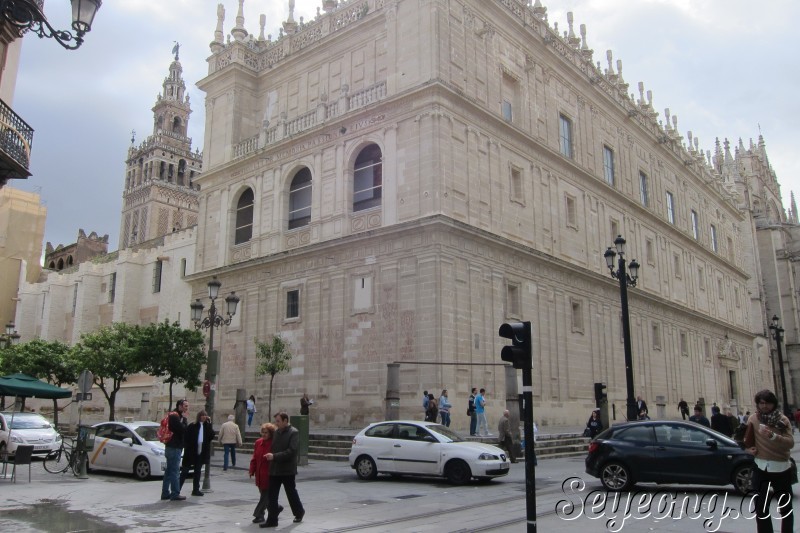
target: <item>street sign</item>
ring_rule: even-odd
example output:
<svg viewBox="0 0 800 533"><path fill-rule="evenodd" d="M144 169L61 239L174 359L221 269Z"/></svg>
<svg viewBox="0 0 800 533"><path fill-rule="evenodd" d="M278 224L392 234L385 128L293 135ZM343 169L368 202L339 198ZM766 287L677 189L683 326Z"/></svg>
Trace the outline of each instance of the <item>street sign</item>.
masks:
<svg viewBox="0 0 800 533"><path fill-rule="evenodd" d="M93 383L93 374L87 370L82 371L78 380L78 387L81 393L87 393L91 390Z"/></svg>

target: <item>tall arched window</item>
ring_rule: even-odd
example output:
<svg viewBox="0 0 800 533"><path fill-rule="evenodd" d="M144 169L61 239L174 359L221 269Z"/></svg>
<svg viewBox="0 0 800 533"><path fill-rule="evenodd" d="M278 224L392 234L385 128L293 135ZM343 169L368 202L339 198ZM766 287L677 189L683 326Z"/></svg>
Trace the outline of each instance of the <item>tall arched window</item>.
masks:
<svg viewBox="0 0 800 533"><path fill-rule="evenodd" d="M252 189L248 188L241 195L237 203L235 233L235 245L249 241L252 237L252 233L254 206L254 195Z"/></svg>
<svg viewBox="0 0 800 533"><path fill-rule="evenodd" d="M176 116L173 120L172 131L174 133L182 133L182 123L180 118Z"/></svg>
<svg viewBox="0 0 800 533"><path fill-rule="evenodd" d="M353 212L358 211L381 205L382 191L382 169L381 150L377 145L371 144L363 149L359 154L354 164L353 193Z"/></svg>
<svg viewBox="0 0 800 533"><path fill-rule="evenodd" d="M289 214L288 229L292 229L304 226L309 224L311 216L312 182L311 171L307 168L303 168L297 172L292 181L290 186L289 197Z"/></svg>

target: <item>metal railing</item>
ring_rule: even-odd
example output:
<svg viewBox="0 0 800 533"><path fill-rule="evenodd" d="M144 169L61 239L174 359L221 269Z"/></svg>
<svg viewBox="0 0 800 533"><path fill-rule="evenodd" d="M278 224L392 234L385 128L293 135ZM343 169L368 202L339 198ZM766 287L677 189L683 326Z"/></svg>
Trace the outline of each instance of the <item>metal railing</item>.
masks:
<svg viewBox="0 0 800 533"><path fill-rule="evenodd" d="M0 100L0 152L26 171L28 170L29 166L31 146L33 139L33 128L29 125L7 105L4 101ZM27 177L28 173L18 177Z"/></svg>

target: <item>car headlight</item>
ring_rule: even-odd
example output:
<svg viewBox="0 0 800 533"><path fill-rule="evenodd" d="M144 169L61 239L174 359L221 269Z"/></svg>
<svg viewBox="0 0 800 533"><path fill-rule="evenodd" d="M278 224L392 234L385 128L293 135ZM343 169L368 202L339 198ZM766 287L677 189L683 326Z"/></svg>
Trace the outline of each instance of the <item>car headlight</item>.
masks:
<svg viewBox="0 0 800 533"><path fill-rule="evenodd" d="M16 443L20 444L24 444L24 439L20 436L12 433L10 437L10 441Z"/></svg>
<svg viewBox="0 0 800 533"><path fill-rule="evenodd" d="M161 456L165 456L165 452L163 449L157 448L151 448L151 450L154 455Z"/></svg>
<svg viewBox="0 0 800 533"><path fill-rule="evenodd" d="M62 435L58 433L56 435L55 442L58 442L62 440Z"/></svg>
<svg viewBox="0 0 800 533"><path fill-rule="evenodd" d="M488 453L482 453L479 457L478 459L487 461L494 460L499 460L499 457L495 455Z"/></svg>

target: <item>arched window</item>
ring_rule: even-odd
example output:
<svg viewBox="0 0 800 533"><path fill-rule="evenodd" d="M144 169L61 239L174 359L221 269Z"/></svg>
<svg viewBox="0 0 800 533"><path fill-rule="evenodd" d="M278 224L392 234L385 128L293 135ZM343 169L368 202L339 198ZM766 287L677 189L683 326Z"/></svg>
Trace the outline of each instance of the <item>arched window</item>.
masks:
<svg viewBox="0 0 800 533"><path fill-rule="evenodd" d="M184 178L186 167L186 162L184 159L180 159L178 164L177 183L179 185L184 185Z"/></svg>
<svg viewBox="0 0 800 533"><path fill-rule="evenodd" d="M249 241L252 236L252 232L254 208L254 194L251 188L247 188L241 195L237 203L235 233L235 240L234 244L240 244Z"/></svg>
<svg viewBox="0 0 800 533"><path fill-rule="evenodd" d="M54 270L56 267L54 260L53 262L52 260L49 264L48 268L52 270Z"/></svg>
<svg viewBox="0 0 800 533"><path fill-rule="evenodd" d="M292 229L308 225L310 221L311 215L312 181L311 171L307 168L302 168L294 177L291 183L289 195L289 216L288 229Z"/></svg>
<svg viewBox="0 0 800 533"><path fill-rule="evenodd" d="M178 116L173 119L172 132L175 133L182 133L182 125L181 120Z"/></svg>
<svg viewBox="0 0 800 533"><path fill-rule="evenodd" d="M355 162L353 184L353 212L358 211L381 205L382 191L382 169L381 150L377 145L373 144L364 148L359 154Z"/></svg>
<svg viewBox="0 0 800 533"><path fill-rule="evenodd" d="M62 257L58 261L57 266L57 270L63 270L64 266L64 262Z"/></svg>
<svg viewBox="0 0 800 533"><path fill-rule="evenodd" d="M73 264L73 259L71 255L69 255L67 261L67 266L72 266Z"/></svg>

